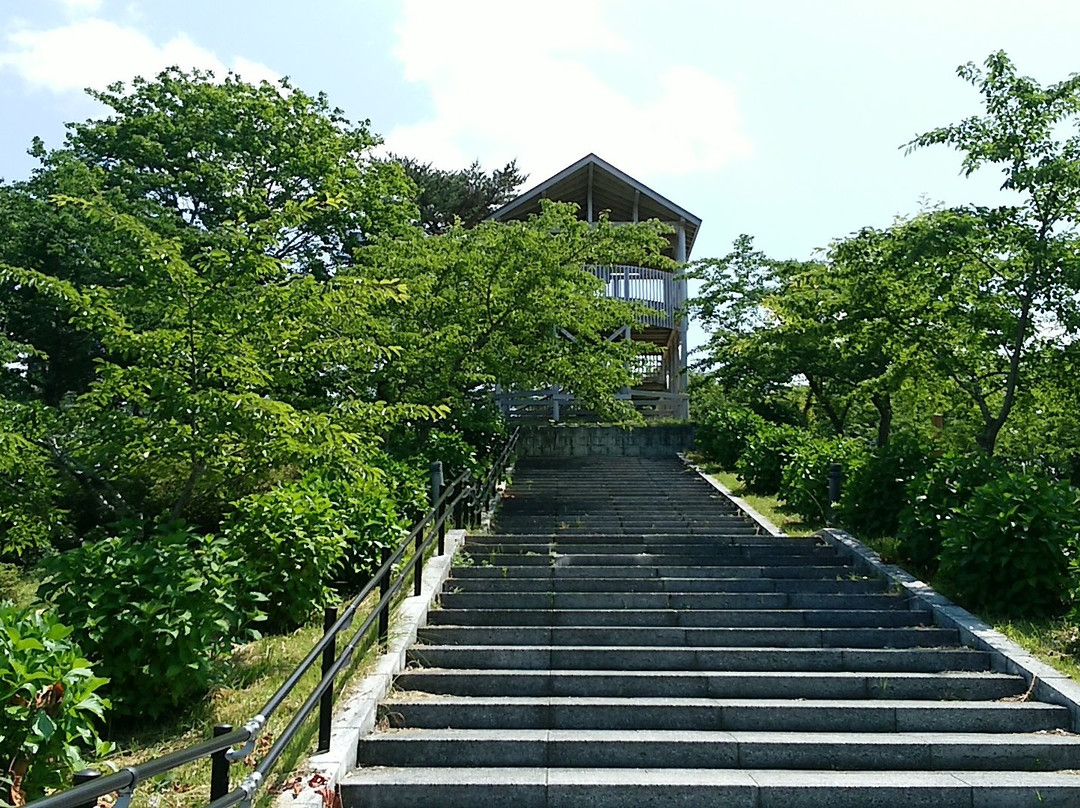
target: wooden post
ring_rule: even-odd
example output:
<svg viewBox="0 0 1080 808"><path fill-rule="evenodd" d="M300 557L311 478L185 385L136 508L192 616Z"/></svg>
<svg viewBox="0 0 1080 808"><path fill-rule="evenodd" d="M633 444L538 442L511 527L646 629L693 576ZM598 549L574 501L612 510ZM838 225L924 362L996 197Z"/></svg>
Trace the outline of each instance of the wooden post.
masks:
<svg viewBox="0 0 1080 808"><path fill-rule="evenodd" d="M587 192L587 222L591 224L594 220L593 197L593 165L590 163L588 167Z"/></svg>

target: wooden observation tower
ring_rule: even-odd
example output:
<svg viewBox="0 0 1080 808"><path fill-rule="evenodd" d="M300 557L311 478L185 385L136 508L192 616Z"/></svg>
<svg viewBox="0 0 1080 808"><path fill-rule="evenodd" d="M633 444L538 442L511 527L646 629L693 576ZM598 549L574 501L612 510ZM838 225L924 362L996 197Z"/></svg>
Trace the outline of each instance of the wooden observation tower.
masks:
<svg viewBox="0 0 1080 808"><path fill-rule="evenodd" d="M642 356L641 383L619 395L648 417L688 418L687 383L687 323L679 313L688 296L686 280L666 269L619 264L585 267L604 281L607 296L639 302L652 310L640 322L625 330L631 339L648 342L661 348L663 353ZM665 255L683 265L689 258L701 219L595 155L591 153L501 207L489 217L497 221L522 220L540 212L541 199L577 203L580 218L591 223L605 210L614 223L632 223L656 219L674 228ZM573 409L572 395L553 387L548 390L498 394L504 410L510 417L543 417L558 421Z"/></svg>

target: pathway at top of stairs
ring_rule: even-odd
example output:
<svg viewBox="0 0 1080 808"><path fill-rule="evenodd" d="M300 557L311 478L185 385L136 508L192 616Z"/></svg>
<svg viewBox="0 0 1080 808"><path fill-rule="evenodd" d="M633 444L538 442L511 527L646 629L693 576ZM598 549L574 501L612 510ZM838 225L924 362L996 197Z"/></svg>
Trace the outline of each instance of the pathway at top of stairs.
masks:
<svg viewBox="0 0 1080 808"><path fill-rule="evenodd" d="M1027 700L1022 678L991 672L988 654L960 646L955 630L942 629L879 581L855 574L849 563L819 539L764 536L733 504L676 459L600 458L523 460L504 498L493 534L472 536L410 656L413 665L397 679L395 692L382 704L382 727L360 744L357 770L341 785L345 808L666 807L778 808L882 806L970 808L1080 807L1080 738L1069 733L1066 708Z"/></svg>

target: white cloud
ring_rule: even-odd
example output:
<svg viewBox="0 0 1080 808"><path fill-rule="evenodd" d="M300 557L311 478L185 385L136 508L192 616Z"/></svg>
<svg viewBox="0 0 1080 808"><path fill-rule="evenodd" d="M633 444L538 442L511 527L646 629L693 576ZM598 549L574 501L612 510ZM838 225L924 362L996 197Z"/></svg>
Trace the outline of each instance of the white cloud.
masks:
<svg viewBox="0 0 1080 808"><path fill-rule="evenodd" d="M18 30L7 34L7 50L0 52L0 68L13 69L32 87L61 92L80 90L86 87L101 88L117 80L128 80L137 75L152 77L166 67L176 65L184 69L198 68L212 70L221 78L231 67L249 81L276 80L280 75L264 65L238 57L229 66L181 32L160 46L140 31L97 18L77 20L65 26L43 30ZM66 0L84 3L88 0Z"/></svg>
<svg viewBox="0 0 1080 808"><path fill-rule="evenodd" d="M542 5L481 1L436 4L406 0L395 51L407 79L428 85L434 106L431 119L391 130L386 136L388 149L448 167L462 166L480 155L488 166L517 157L537 181L592 151L632 174L651 176L713 171L751 152L751 144L742 127L734 85L698 68L675 64L659 71L648 86L624 90L603 74L604 60L634 60L633 51L604 21L604 4L587 0L550 0Z"/></svg>

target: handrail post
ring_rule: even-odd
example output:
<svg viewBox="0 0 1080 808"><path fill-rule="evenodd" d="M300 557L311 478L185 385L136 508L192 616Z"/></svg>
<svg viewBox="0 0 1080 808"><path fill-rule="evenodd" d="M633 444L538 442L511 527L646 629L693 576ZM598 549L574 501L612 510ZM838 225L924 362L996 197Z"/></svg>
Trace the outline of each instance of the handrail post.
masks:
<svg viewBox="0 0 1080 808"><path fill-rule="evenodd" d="M390 603L386 602L379 612L378 625L378 641L381 647L388 644ZM391 583L390 570L386 570L386 574L380 579L379 589L380 601L386 599ZM391 553L389 546L385 546L381 548L380 569L386 565Z"/></svg>
<svg viewBox="0 0 1080 808"><path fill-rule="evenodd" d="M333 684L331 684L321 696L320 700L318 753L324 753L330 750L331 733L334 702ZM327 644L324 648L322 658L322 674L324 679L336 660L336 632L329 639ZM328 635L338 619L338 608L333 605L325 606L323 624L324 636Z"/></svg>
<svg viewBox="0 0 1080 808"><path fill-rule="evenodd" d="M828 485L828 507L827 522L831 527L834 523L836 510L841 498L842 466L838 463L831 463L829 468Z"/></svg>
<svg viewBox="0 0 1080 808"><path fill-rule="evenodd" d="M211 755L211 768L210 801L212 802L224 796L229 792L230 780L229 776L230 768L230 762L227 757L227 750L223 749ZM213 728L213 737L218 737L233 731L234 727L229 724L216 724Z"/></svg>
<svg viewBox="0 0 1080 808"><path fill-rule="evenodd" d="M98 769L88 768L78 772L73 775L73 786L77 786L101 777L101 773ZM97 802L97 798L78 807L79 808L96 808Z"/></svg>
<svg viewBox="0 0 1080 808"><path fill-rule="evenodd" d="M424 536L424 530L418 530L414 539L414 552L415 562L413 566L413 597L420 596L422 589L422 579L423 565L422 548Z"/></svg>
<svg viewBox="0 0 1080 808"><path fill-rule="evenodd" d="M431 502L435 512L434 516L438 525L438 555L443 555L445 551L445 523L443 519L444 503L439 502L444 486L443 465L441 461L435 460L430 463L430 486Z"/></svg>
<svg viewBox="0 0 1080 808"><path fill-rule="evenodd" d="M459 482L453 493L453 497L455 501L453 507L453 528L458 529L464 527L469 527L465 524L466 516L466 509L464 493L468 486L470 475L466 474Z"/></svg>

